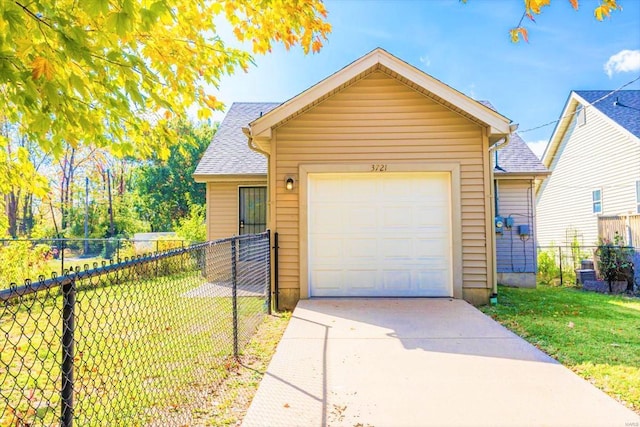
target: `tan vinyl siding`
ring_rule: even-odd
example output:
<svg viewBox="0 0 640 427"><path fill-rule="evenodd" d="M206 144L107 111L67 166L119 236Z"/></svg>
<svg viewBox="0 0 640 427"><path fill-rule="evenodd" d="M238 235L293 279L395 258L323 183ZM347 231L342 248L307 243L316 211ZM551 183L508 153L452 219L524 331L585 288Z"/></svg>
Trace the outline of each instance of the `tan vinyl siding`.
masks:
<svg viewBox="0 0 640 427"><path fill-rule="evenodd" d="M592 213L592 190L602 189L602 215L618 215L622 213L635 212L635 181L640 179L640 140L624 131L594 108L586 108L586 124L580 126L570 125L565 134L551 167L552 173L543 185L537 201L538 243L542 246L553 244L570 245L575 234L581 244L592 245L597 243L597 216Z"/></svg>
<svg viewBox="0 0 640 427"><path fill-rule="evenodd" d="M435 162L460 164L461 202L463 288L490 288L488 281L491 263L487 261L485 176L482 127L455 113L382 72L375 72L324 101L305 113L289 121L274 131L275 168L271 183L275 186L276 212L271 224L276 227L280 237L280 259L279 284L282 289L297 289L300 285L299 243L305 244L307 236L299 236L300 225L298 191L288 192L284 189L284 178L289 175L298 176L301 164L333 164L415 162Z"/></svg>
<svg viewBox="0 0 640 427"><path fill-rule="evenodd" d="M497 214L505 218L512 216L515 225L510 230L505 228L502 234L498 233L496 237L497 273L536 273L536 255L534 231L533 184L531 180L502 179L497 181L498 209ZM518 226L524 224L528 225L531 233L526 240L522 240L518 233Z"/></svg>
<svg viewBox="0 0 640 427"><path fill-rule="evenodd" d="M267 186L266 178L262 181L245 181L241 180L228 182L207 182L207 232L208 240L213 240L230 237L238 234L239 198L239 187L244 186Z"/></svg>

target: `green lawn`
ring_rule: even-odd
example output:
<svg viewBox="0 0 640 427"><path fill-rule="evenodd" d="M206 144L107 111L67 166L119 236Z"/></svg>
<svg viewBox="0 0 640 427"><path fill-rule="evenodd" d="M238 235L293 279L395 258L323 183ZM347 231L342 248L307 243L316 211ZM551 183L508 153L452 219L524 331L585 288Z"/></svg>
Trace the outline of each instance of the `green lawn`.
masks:
<svg viewBox="0 0 640 427"><path fill-rule="evenodd" d="M197 272L185 272L163 277L142 279L116 284L114 278L82 284L77 296L75 346L75 422L79 425L144 425L151 421L183 425L191 424L200 417L199 408L211 405L216 387L228 374L233 365L232 298L203 293L188 293L199 288L207 281ZM53 290L47 298L27 299L18 304L0 306L0 426L36 424L54 425L60 411L60 342L62 297ZM252 297L240 297L238 305L242 339L247 340L263 318L264 299Z"/></svg>
<svg viewBox="0 0 640 427"><path fill-rule="evenodd" d="M640 413L640 299L591 293L572 288L538 285L538 289L527 289L499 287L498 306L488 306L481 308L484 312L550 355L610 395Z"/></svg>

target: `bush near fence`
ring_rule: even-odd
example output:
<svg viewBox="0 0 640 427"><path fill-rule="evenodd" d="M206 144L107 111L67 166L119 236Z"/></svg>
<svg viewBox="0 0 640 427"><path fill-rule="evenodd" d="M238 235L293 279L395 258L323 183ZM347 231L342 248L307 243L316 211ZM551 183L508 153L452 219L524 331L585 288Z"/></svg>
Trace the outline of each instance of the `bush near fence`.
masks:
<svg viewBox="0 0 640 427"><path fill-rule="evenodd" d="M556 286L574 286L578 284L578 278L575 272L582 268L582 261L587 260L593 262L596 275L598 280L605 280L609 277L599 269L599 261L603 250L609 251L615 249L619 252L627 255L629 259L630 269L625 263L625 278L634 284L636 291L640 290L640 248L613 245L608 247L604 244L600 246L587 246L574 244L567 246L554 245L538 247L538 271L537 276L539 283ZM630 276L633 271L634 276Z"/></svg>
<svg viewBox="0 0 640 427"><path fill-rule="evenodd" d="M189 242L171 237L162 238L145 241L119 238L107 239L0 239L0 279L5 284L22 282L27 278L38 279L42 276L51 277L52 273L63 274L65 270L74 269L78 266L82 269L100 266L104 262L115 262L157 252L188 246ZM151 250L135 250L138 242L145 242Z"/></svg>
<svg viewBox="0 0 640 427"><path fill-rule="evenodd" d="M53 279L30 282L0 290L0 336L7 337L0 345L0 425L97 425L186 425L203 422L202 415L211 412L219 399L217 387L235 366L238 355L270 308L270 245L268 232L254 236L245 236L176 249L84 271L79 270ZM209 279L214 271L223 271L225 280L213 281Z"/></svg>

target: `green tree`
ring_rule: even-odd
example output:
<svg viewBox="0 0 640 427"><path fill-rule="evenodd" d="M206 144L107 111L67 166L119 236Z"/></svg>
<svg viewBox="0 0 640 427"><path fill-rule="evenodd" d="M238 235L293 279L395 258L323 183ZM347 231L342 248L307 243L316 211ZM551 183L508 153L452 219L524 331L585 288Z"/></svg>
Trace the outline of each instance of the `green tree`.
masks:
<svg viewBox="0 0 640 427"><path fill-rule="evenodd" d="M204 242L206 239L206 227L205 223L206 219L206 210L204 205L190 204L188 215L178 220L174 227L177 236L191 244L199 242Z"/></svg>
<svg viewBox="0 0 640 427"><path fill-rule="evenodd" d="M0 117L0 140L5 144L0 144L0 192L2 196L0 203L5 213L0 230L1 235L7 234L15 239L19 235L28 235L33 227L34 223L33 209L34 205L34 197L44 197L49 190L48 179L38 171L48 160L46 155L30 140L19 133L17 127Z"/></svg>
<svg viewBox="0 0 640 427"><path fill-rule="evenodd" d="M1 0L0 5L0 87L3 113L9 122L20 125L19 132L58 158L63 154L65 143L75 147L86 145L109 149L114 155L147 157L155 153L161 158L169 157L169 148L176 140L176 130L168 125L170 117L184 116L188 108L198 104L200 117L205 118L222 105L213 94L223 75L248 68L252 61L251 53L228 45L219 35L217 26L223 19L229 23L236 37L257 54L268 53L274 43L281 43L288 48L298 45L306 52L318 51L330 30L322 0L112 0L33 0L28 2ZM5 145L6 139L0 135L0 146Z"/></svg>
<svg viewBox="0 0 640 427"><path fill-rule="evenodd" d="M153 157L135 170L132 186L137 194L136 205L142 218L149 222L152 231L170 231L175 223L182 218L188 216L191 204L204 206L205 200L205 185L194 183L192 175L200 159L210 143L215 132L215 127L208 124L199 124L195 125L185 121L173 121L170 126L180 135L179 143L171 148L169 157L166 161L156 156Z"/></svg>

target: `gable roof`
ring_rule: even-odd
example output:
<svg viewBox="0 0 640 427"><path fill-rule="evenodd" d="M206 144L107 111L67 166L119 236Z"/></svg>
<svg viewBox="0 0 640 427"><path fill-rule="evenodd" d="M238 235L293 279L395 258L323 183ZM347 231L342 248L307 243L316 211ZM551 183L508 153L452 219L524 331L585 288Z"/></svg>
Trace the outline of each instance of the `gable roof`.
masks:
<svg viewBox="0 0 640 427"><path fill-rule="evenodd" d="M627 132L640 140L640 91L636 90L619 91L603 99L601 99L613 91L599 91L572 91L569 95L554 131L542 157L542 162L547 168L551 168L553 161L567 130L573 121L576 110L579 104L592 108L616 126L620 128L622 132Z"/></svg>
<svg viewBox="0 0 640 427"><path fill-rule="evenodd" d="M640 138L640 90L626 90L619 91L603 100L592 105L598 110L627 130L636 136ZM611 91L594 90L590 91L579 90L574 92L590 104L608 95Z"/></svg>
<svg viewBox="0 0 640 427"><path fill-rule="evenodd" d="M475 122L488 127L491 134L495 140L510 133L510 120L502 115L394 56L381 48L377 48L335 73L252 122L250 128L252 138L256 140L269 140L271 136L271 130L298 115L303 113L325 99L372 72L381 71L397 79L408 86L463 116Z"/></svg>
<svg viewBox="0 0 640 427"><path fill-rule="evenodd" d="M242 128L247 126L251 122L281 104L277 103L233 103L219 126L213 139L200 161L194 173L195 180L205 176L218 175L235 175L242 174L255 175L267 173L267 161L265 156L249 148L247 136L243 132Z"/></svg>

